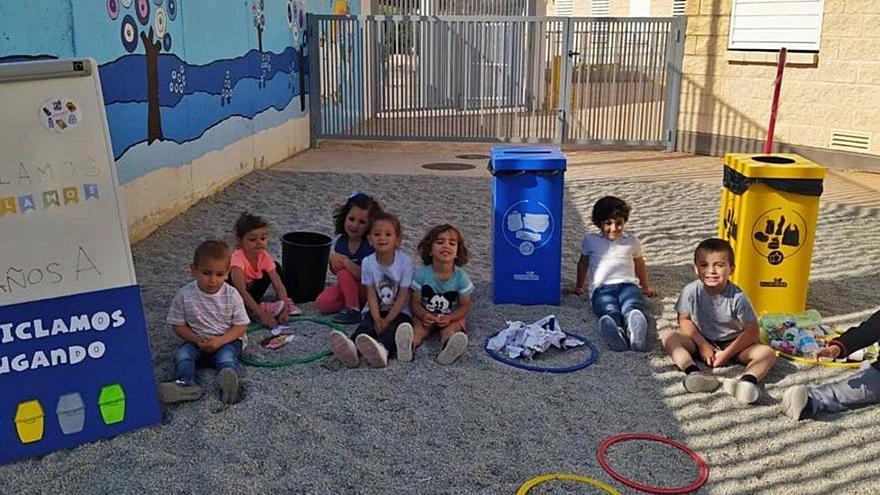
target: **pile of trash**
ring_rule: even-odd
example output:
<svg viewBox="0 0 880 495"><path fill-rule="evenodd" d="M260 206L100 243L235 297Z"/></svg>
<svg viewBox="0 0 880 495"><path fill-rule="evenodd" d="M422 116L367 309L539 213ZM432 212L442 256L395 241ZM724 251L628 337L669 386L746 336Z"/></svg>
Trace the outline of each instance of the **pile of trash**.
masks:
<svg viewBox="0 0 880 495"><path fill-rule="evenodd" d="M555 347L561 350L584 345L583 341L569 336L562 330L555 315L549 315L533 323L527 324L520 321L506 321L507 327L488 340L486 347L490 350L505 354L510 358L524 358L533 359L536 354L544 352L551 347Z"/></svg>
<svg viewBox="0 0 880 495"><path fill-rule="evenodd" d="M829 326L822 323L820 313L815 310L809 310L794 314L768 314L759 318L759 324L762 335L762 340L776 350L789 355L813 359L816 352L825 346L825 342L832 340L838 336L839 332ZM850 361L877 360L877 348L876 344L867 348L855 351L844 359L838 361Z"/></svg>

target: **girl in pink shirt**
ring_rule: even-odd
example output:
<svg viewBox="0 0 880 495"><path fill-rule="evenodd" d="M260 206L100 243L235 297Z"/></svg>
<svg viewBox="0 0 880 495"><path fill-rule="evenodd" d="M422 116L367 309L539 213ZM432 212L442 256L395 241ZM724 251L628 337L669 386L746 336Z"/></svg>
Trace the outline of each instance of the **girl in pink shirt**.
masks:
<svg viewBox="0 0 880 495"><path fill-rule="evenodd" d="M288 296L280 274L281 267L266 250L268 237L268 222L261 217L244 212L235 223L235 232L237 248L232 255L231 260L230 282L240 293L248 310L252 314L266 327L274 329L279 323L287 323L289 316L302 313ZM278 301L260 302L270 284L273 287Z"/></svg>

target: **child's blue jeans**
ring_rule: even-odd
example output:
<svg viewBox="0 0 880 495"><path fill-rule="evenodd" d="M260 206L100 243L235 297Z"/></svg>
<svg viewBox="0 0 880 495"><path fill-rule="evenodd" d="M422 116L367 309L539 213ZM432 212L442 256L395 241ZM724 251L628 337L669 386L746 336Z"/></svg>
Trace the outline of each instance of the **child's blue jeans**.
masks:
<svg viewBox="0 0 880 495"><path fill-rule="evenodd" d="M591 298L592 309L599 318L605 315L609 316L614 320L618 327L625 327L626 318L632 310L637 309L644 312L645 302L641 289L637 284L627 283L622 283L618 284L608 284L597 287L593 292Z"/></svg>
<svg viewBox="0 0 880 495"><path fill-rule="evenodd" d="M178 349L175 356L175 363L176 379L191 384L195 383L196 366L199 361L208 361L215 369L219 371L225 368L231 368L238 373L238 362L242 347L242 341L238 339L221 347L213 354L205 353L195 344L191 342L184 342Z"/></svg>

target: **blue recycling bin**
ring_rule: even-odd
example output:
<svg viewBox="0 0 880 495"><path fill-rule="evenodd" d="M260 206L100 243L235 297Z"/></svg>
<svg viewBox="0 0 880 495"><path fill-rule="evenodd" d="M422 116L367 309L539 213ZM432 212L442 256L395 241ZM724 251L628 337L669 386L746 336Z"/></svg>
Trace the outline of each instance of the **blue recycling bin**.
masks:
<svg viewBox="0 0 880 495"><path fill-rule="evenodd" d="M542 146L497 146L492 148L489 167L493 177L493 303L544 304L559 305L561 297L561 258L563 207L563 181L567 160L558 147Z"/></svg>

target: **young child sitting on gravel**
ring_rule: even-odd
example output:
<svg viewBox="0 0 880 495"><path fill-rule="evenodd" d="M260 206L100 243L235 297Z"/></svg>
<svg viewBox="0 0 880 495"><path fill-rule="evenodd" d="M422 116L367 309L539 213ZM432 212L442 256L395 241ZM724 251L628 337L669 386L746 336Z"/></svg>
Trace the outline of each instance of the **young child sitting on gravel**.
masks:
<svg viewBox="0 0 880 495"><path fill-rule="evenodd" d="M782 406L784 413L796 421L807 417L811 417L822 411L831 412L838 412L858 406L880 403L880 359L870 366L843 380L811 388L801 385L792 386L784 392L782 399ZM824 356L832 359L847 355L880 340L880 311L873 314L869 319L857 326L849 329L837 339L833 340L825 347L817 352L816 358Z"/></svg>
<svg viewBox="0 0 880 495"><path fill-rule="evenodd" d="M581 246L581 255L578 262L576 285L572 292L582 295L585 291L585 282L589 273L589 290L592 309L599 318L599 332L613 351L627 350L644 351L647 346L647 321L644 314L645 304L643 294L652 297L657 293L649 284L646 266L638 239L633 235L624 231L630 212L630 206L621 199L609 195L598 200L593 206L592 222L601 232L585 234Z"/></svg>
<svg viewBox="0 0 880 495"><path fill-rule="evenodd" d="M722 384L714 375L702 373L692 357L696 355L712 368L724 367L734 360L746 366L745 371L738 380L724 380L724 390L742 402L752 404L760 397L760 390L757 384L769 371L777 358L770 347L758 343L759 329L755 312L745 293L728 279L734 270L734 254L729 242L711 237L703 241L697 247L694 254L694 269L698 279L685 286L675 306L678 316L679 331L669 330L662 332L660 337L664 347L678 367L685 372L684 387L689 392L712 392Z"/></svg>
<svg viewBox="0 0 880 495"><path fill-rule="evenodd" d="M398 357L399 361L412 361L414 351L432 332L439 332L442 349L437 358L438 363L445 365L451 364L466 351L468 342L466 317L471 307L470 295L474 287L467 274L461 267L468 262L468 252L459 230L447 223L430 229L418 245L418 251L424 266L417 270L413 278L411 307L413 312L413 326L400 326L396 338Z"/></svg>
<svg viewBox="0 0 880 495"><path fill-rule="evenodd" d="M237 247L231 258L231 270L229 283L237 289L249 311L267 328L273 328L288 321L289 315L297 315L303 313L289 297L283 284L281 267L266 250L268 242L268 222L261 217L245 212L240 215L234 227ZM270 285L274 288L277 300L262 302L263 296Z"/></svg>
<svg viewBox="0 0 880 495"><path fill-rule="evenodd" d="M369 367L376 368L386 367L388 359L396 356L396 333L406 327L411 332L411 311L409 305L410 287L413 275L413 265L411 260L400 247L401 243L402 227L396 216L388 213L378 213L373 219L369 228L369 240L375 251L363 260L361 282L367 288L367 304L362 313L361 321L351 338L339 331L333 330L329 336L331 351L338 360L348 367L358 367L361 354Z"/></svg>
<svg viewBox="0 0 880 495"><path fill-rule="evenodd" d="M336 275L337 283L323 290L317 297L315 304L320 313L338 313L332 320L346 325L360 322L361 309L366 301L366 291L361 282L361 265L364 258L375 251L367 239L367 230L372 218L381 211L380 205L369 195L358 191L348 197L345 203L336 208L334 215L335 230L338 235L329 259L329 268Z"/></svg>
<svg viewBox="0 0 880 495"><path fill-rule="evenodd" d="M159 400L169 403L198 399L203 393L195 378L196 364L201 359L208 359L218 371L217 381L221 392L221 399L227 403L237 402L239 395L238 362L249 321L242 298L234 288L226 283L230 267L230 255L228 245L224 241L207 240L196 248L190 272L195 279L178 291L171 304L166 321L184 342L178 349L175 356L175 381L158 384Z"/></svg>

